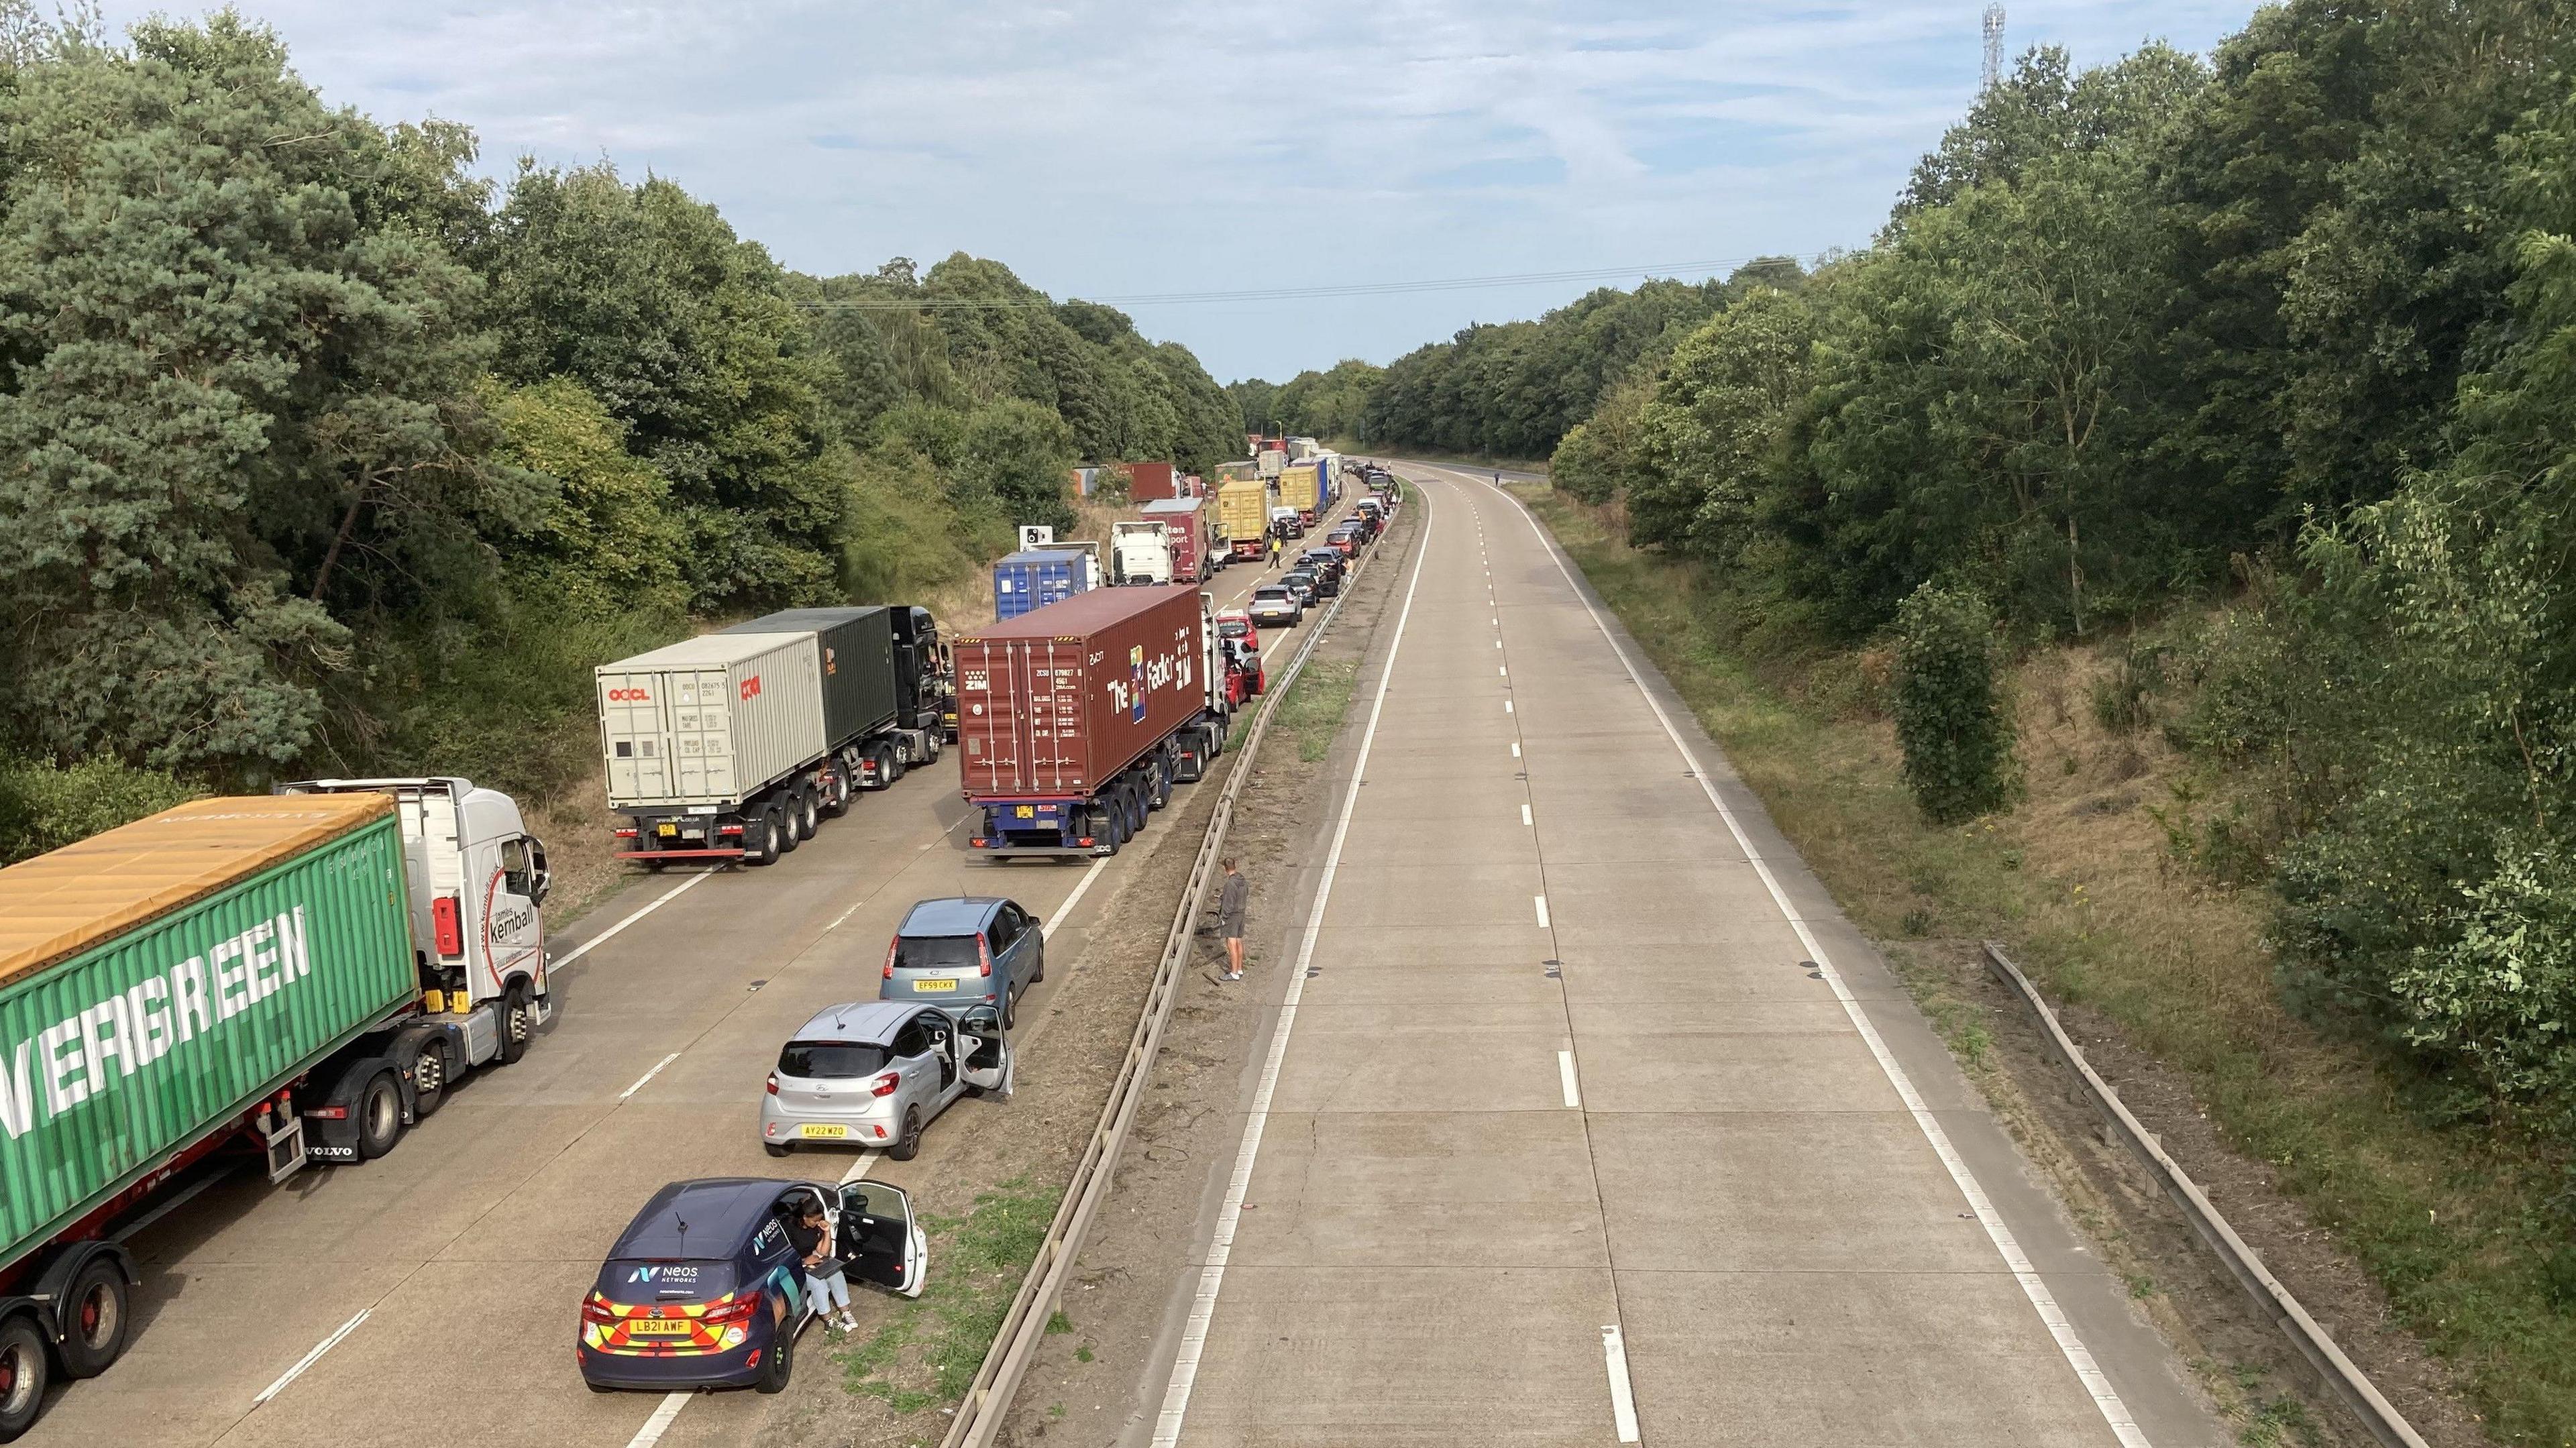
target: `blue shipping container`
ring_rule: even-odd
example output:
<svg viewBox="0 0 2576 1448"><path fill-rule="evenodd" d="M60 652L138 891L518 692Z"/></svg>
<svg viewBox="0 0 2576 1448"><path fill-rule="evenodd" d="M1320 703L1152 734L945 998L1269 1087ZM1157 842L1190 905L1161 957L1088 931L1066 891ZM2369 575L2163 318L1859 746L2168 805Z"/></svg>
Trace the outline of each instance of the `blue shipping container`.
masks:
<svg viewBox="0 0 2576 1448"><path fill-rule="evenodd" d="M997 620L1006 621L1085 590L1088 584L1086 556L1078 551L1030 550L1009 555L994 564L994 600Z"/></svg>

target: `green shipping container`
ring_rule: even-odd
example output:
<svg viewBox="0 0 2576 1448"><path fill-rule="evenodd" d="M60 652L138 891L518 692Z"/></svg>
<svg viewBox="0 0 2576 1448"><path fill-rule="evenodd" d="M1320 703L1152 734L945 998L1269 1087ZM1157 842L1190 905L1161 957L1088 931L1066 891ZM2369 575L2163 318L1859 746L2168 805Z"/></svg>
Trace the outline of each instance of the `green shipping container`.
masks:
<svg viewBox="0 0 2576 1448"><path fill-rule="evenodd" d="M401 838L390 798L362 795L200 800L0 871L0 1266L14 1261L97 1209L182 1149L221 1129L417 995Z"/></svg>

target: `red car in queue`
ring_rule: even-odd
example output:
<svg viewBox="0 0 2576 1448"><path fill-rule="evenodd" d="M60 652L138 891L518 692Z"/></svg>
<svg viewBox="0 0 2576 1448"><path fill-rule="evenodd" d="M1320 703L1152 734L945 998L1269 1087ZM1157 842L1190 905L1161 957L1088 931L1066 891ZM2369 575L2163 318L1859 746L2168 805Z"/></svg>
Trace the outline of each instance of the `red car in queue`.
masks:
<svg viewBox="0 0 2576 1448"><path fill-rule="evenodd" d="M1228 693L1230 705L1240 706L1245 700L1266 693L1266 667L1261 656L1258 630L1249 613L1243 610L1224 610L1215 615L1221 647L1227 656L1229 673Z"/></svg>

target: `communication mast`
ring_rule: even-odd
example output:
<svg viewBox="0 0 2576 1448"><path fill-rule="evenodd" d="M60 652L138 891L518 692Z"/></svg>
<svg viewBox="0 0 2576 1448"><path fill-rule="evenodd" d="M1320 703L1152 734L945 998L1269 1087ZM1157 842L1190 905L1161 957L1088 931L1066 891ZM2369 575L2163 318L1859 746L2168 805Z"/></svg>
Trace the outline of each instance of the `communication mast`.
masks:
<svg viewBox="0 0 2576 1448"><path fill-rule="evenodd" d="M2001 77L2006 12L2002 3L1988 4L1983 16L1983 47L1982 90L1991 90L1997 85Z"/></svg>

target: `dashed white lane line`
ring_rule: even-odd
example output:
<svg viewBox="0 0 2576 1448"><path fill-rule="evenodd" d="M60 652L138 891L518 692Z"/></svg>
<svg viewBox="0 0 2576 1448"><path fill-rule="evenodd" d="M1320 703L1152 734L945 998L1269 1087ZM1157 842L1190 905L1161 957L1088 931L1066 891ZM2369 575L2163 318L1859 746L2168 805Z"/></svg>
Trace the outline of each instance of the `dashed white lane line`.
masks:
<svg viewBox="0 0 2576 1448"><path fill-rule="evenodd" d="M1064 901L1044 922L1043 929L1046 935L1053 935L1084 896L1108 863L1108 857L1097 857Z"/></svg>
<svg viewBox="0 0 2576 1448"><path fill-rule="evenodd" d="M1506 713L1511 713L1515 712L1513 702L1506 699L1504 706Z"/></svg>
<svg viewBox="0 0 2576 1448"><path fill-rule="evenodd" d="M1511 754L1513 758L1518 758L1522 757L1522 747L1520 743L1516 741L1511 744Z"/></svg>
<svg viewBox="0 0 2576 1448"><path fill-rule="evenodd" d="M839 1180L845 1185L860 1180L871 1166L881 1157L883 1153L872 1151L863 1151Z"/></svg>
<svg viewBox="0 0 2576 1448"><path fill-rule="evenodd" d="M1557 1053L1560 1072L1560 1083L1565 1106L1569 1109L1581 1110L1581 1101L1575 1061L1571 1050L1561 1050Z"/></svg>
<svg viewBox="0 0 2576 1448"><path fill-rule="evenodd" d="M1508 671L1507 666L1498 666L1498 676L1503 677L1508 677Z"/></svg>
<svg viewBox="0 0 2576 1448"><path fill-rule="evenodd" d="M1533 897L1538 928L1544 929L1549 928L1550 920L1547 899L1542 893Z"/></svg>
<svg viewBox="0 0 2576 1448"><path fill-rule="evenodd" d="M673 1052L663 1058L630 1086L620 1093L616 1099L623 1101L633 1096L667 1067L679 1058L681 1052Z"/></svg>
<svg viewBox="0 0 2576 1448"><path fill-rule="evenodd" d="M694 1395L688 1392L674 1392L666 1395L663 1401L629 1441L628 1448L651 1448L658 1443L671 1424Z"/></svg>
<svg viewBox="0 0 2576 1448"><path fill-rule="evenodd" d="M253 1399L254 1408L268 1402L315 1364L324 1355L368 1319L372 1312L370 1308L362 1310L345 1322Z"/></svg>
<svg viewBox="0 0 2576 1448"><path fill-rule="evenodd" d="M1525 826L1532 826L1533 822L1530 804L1524 803L1520 807L1522 821Z"/></svg>
<svg viewBox="0 0 2576 1448"><path fill-rule="evenodd" d="M1627 1365L1622 1330L1618 1324L1607 1324L1601 1328L1610 1389L1617 1441L1624 1444L1639 1443L1641 1439L1636 1416L1633 1392Z"/></svg>
<svg viewBox="0 0 2576 1448"><path fill-rule="evenodd" d="M1152 1448L1174 1448L1182 1432L1204 1347L1221 1292L1227 1264L1305 984L1338 870L1358 795L1354 787L1345 792L1296 959L1274 1027L1208 1251L1187 1316L1152 1440ZM1352 780L1364 778L1407 628L1424 561L1429 556L1433 519L1426 518L1416 544L1415 559L1401 610L1351 772Z"/></svg>
<svg viewBox="0 0 2576 1448"><path fill-rule="evenodd" d="M572 963L688 890L703 882L717 872L711 868L692 876L565 955L549 963L549 969L559 969Z"/></svg>
<svg viewBox="0 0 2576 1448"><path fill-rule="evenodd" d="M2153 1447L1996 1207L1864 1009L1732 809L1714 787L1710 777L1601 614L1583 594L1570 565L1525 506L1513 499L1530 531L1593 622L1762 883L1777 908L1806 949L1853 1026L1975 1216L2105 1422L2123 1448Z"/></svg>

